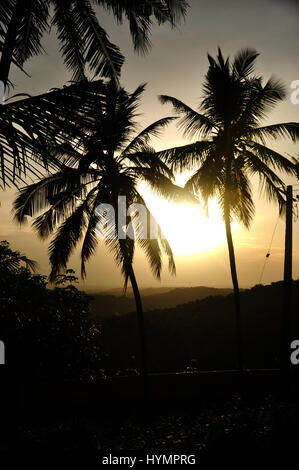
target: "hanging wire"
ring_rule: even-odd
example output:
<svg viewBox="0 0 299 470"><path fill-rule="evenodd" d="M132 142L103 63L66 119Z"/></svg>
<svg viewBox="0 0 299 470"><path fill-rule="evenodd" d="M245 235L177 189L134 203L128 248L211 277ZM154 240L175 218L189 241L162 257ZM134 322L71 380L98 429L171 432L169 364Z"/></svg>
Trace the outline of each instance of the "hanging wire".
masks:
<svg viewBox="0 0 299 470"><path fill-rule="evenodd" d="M298 203L299 201L299 194L298 196L297 194L296 199L293 203L293 217L294 223L296 223L299 217Z"/></svg>
<svg viewBox="0 0 299 470"><path fill-rule="evenodd" d="M261 273L259 281L260 285L264 274L264 273L267 261L269 259L272 245L275 234L280 216L278 214L278 217L275 224L271 239L268 250L266 254ZM294 189L293 193L294 196L293 201L293 212L294 222L296 222L299 218L299 206L298 208L299 202L299 187L298 189ZM293 188L299 186L299 182L298 184L293 185L292 184ZM294 193L297 193L296 196Z"/></svg>
<svg viewBox="0 0 299 470"><path fill-rule="evenodd" d="M293 219L296 223L299 218L299 206L298 208L299 200L299 189L295 189L293 192Z"/></svg>
<svg viewBox="0 0 299 470"><path fill-rule="evenodd" d="M278 215L274 228L271 239L268 250L266 254L266 256L263 265L259 281L259 283L260 285L263 277L263 276L266 264L268 259L269 259L272 245L274 237L277 227L279 219L280 216Z"/></svg>

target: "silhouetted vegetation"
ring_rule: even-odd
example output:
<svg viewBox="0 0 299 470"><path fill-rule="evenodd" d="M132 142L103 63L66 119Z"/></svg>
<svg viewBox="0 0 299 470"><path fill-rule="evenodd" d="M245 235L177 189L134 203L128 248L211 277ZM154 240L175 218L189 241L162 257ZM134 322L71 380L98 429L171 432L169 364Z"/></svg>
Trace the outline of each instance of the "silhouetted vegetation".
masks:
<svg viewBox="0 0 299 470"><path fill-rule="evenodd" d="M51 290L47 286L45 277L38 274L33 274L22 263L28 263L27 258L10 249L9 243L1 241L0 246L0 269L1 273L0 290L0 324L1 340L6 344L6 363L5 368L1 370L2 378L12 382L67 381L95 380L101 377L101 334L98 326L89 317L89 311L88 307L90 299L86 294L69 285Z"/></svg>
<svg viewBox="0 0 299 470"><path fill-rule="evenodd" d="M169 309L149 311L145 312L145 322L149 347L149 369L156 372L228 369L236 369L236 342L234 316L234 305L233 294L225 296L211 296L204 299L188 303ZM241 304L243 312L242 327L244 338L244 368L279 368L280 329L282 308L282 282L264 286L258 285L248 290L241 292ZM103 331L103 345L105 352L108 356L104 359L104 367L112 371L136 368L136 330L133 313L103 317L98 321ZM292 332L295 338L299 336L299 321L296 313L299 300L299 281L294 281Z"/></svg>
<svg viewBox="0 0 299 470"><path fill-rule="evenodd" d="M13 84L10 79L12 64L25 73L24 67L31 58L45 52L42 42L43 38L52 28L56 30L61 52L65 65L72 73L72 79L75 83L75 87L85 85L91 90L86 78L91 72L96 78L105 77L114 78L118 84L124 57L118 46L111 42L107 33L100 23L91 1L74 0L70 2L66 0L56 0L29 2L22 0L5 0L0 3L0 81L4 88ZM0 139L1 151L0 182L3 188L7 185L23 182L28 176L28 169L35 177L40 176L39 167L48 169L54 166L53 155L47 160L49 141L52 145L57 139L61 142L62 134L75 114L79 116L80 112L75 103L72 112L64 113L65 109L51 106L45 107L45 95L41 95L42 100L38 97L28 97L15 103L10 103L0 107ZM186 14L189 5L185 0L159 1L122 1L100 0L98 4L111 12L117 22L128 20L135 51L147 52L150 48L151 25L156 21L159 25L168 23L174 28ZM82 97L84 104L84 123L78 126L83 129L88 118L87 101ZM63 114L63 122L59 121ZM65 93L60 89L60 95Z"/></svg>
<svg viewBox="0 0 299 470"><path fill-rule="evenodd" d="M15 65L23 71L24 64L34 56L43 52L42 39L45 34L51 27L55 27L60 45L60 50L67 68L71 70L73 75L72 79L78 81L84 81L88 71L96 75L118 78L124 59L118 47L111 43L106 32L100 25L93 6L93 2L89 0L85 1L75 0L71 2L64 0L52 0L44 2L25 2L21 0L7 0L0 3L0 19L1 23L0 36L1 55L0 66L0 79L7 85L11 64ZM125 19L129 20L130 30L135 50L146 52L150 47L150 37L153 20L161 24L168 22L174 27L185 15L189 4L184 0L174 0L170 2L165 0L141 2L137 0L128 2L124 1L99 0L97 3L111 12L117 21L121 22Z"/></svg>
<svg viewBox="0 0 299 470"><path fill-rule="evenodd" d="M156 223L156 237L151 237L151 224L155 224L155 220L140 192L138 184L141 180L149 184L160 194L169 195L184 192L170 181L173 177L171 170L155 155L149 143L151 137L159 135L161 131L173 118L159 119L141 131L137 132L136 114L145 85L141 85L132 93L128 93L113 80L101 83L101 96L95 95L92 126L82 134L78 122L78 136L75 146L71 141L66 145L52 145L49 150L61 163L60 170L54 174L49 175L21 189L14 203L15 219L22 224L26 222L28 216L35 217L32 226L41 238L45 239L53 235L49 248L49 257L51 268L49 279L53 282L62 269L66 269L69 258L77 245L83 239L81 250L81 276L86 278L86 263L95 253L99 241L106 244L123 276L125 290L129 281L134 293L139 331L140 359L140 366L145 382L147 374L147 358L142 304L137 281L133 267L133 262L136 244L144 251L154 276L159 279L162 267L163 253L167 257L170 273L175 274L175 265L171 248L168 242L162 235L162 230ZM125 198L126 206L125 211L119 202L120 198ZM139 211L142 205L144 212Z"/></svg>
<svg viewBox="0 0 299 470"><path fill-rule="evenodd" d="M279 204L280 213L285 207L285 193L286 187L280 176L281 173L296 177L298 173L298 159L286 157L268 146L267 139L287 138L297 143L299 139L299 123L293 122L266 125L262 124L269 111L286 97L285 86L273 76L263 85L263 78L255 73L255 63L259 54L254 50L248 48L239 51L232 60L228 57L225 59L219 47L216 59L208 54L209 66L203 85L203 97L196 111L174 97L160 95L161 103L171 103L174 110L181 118L179 124L183 129L185 135L197 141L181 147L164 150L158 154L176 170L192 169L192 174L185 186L207 206L210 198L216 198L221 209L225 225L232 282L234 291L237 355L237 365L242 380L243 360L243 343L241 323L240 293L231 225L233 217L248 229L254 217L255 207L252 196L252 187L250 178L254 175L259 175L260 185L268 199Z"/></svg>
<svg viewBox="0 0 299 470"><path fill-rule="evenodd" d="M276 449L297 448L299 436L299 403L282 402L252 388L245 401L242 387L235 388L234 377L242 377L244 369L275 369L272 377L264 371L263 379L273 378L279 369L283 282L240 291L231 227L233 218L249 229L255 209L250 178L258 176L268 199L278 203L281 214L285 207L285 183L280 174L299 179L298 159L274 151L268 142L283 137L295 143L299 141L299 122L262 125L272 107L285 98L285 87L273 77L265 83L255 72L256 50L242 49L232 60L224 58L219 47L216 59L208 55L209 67L203 83L203 99L197 111L171 96L160 96L161 101L172 105L177 116L160 119L137 132L137 112L144 85L129 93L120 84L121 70L125 58L117 45L111 42L93 6L105 8L119 24L127 19L135 50L145 53L150 49L151 25L169 23L173 28L185 16L188 6L187 0L52 0L42 1L6 0L0 2L0 87L4 94L9 85L12 65L24 72L23 66L34 56L42 53L42 37L54 26L65 65L72 74L72 85L34 97L27 96L0 107L0 188L23 184L14 205L15 217L19 224L34 216L33 227L42 240L49 237L50 289L46 277L37 273L38 265L25 255L11 249L7 241L0 242L0 340L4 342L6 363L0 371L4 395L10 394L0 431L0 449L15 449L17 440L22 449L51 451L62 450L137 451L147 449L168 451L192 448L198 451ZM149 223L156 223L139 189L141 180L162 197L182 202L198 199L206 208L210 199L218 199L226 231L233 290L207 288L175 289L149 296L142 301L133 266L137 244L143 250L154 276L159 280L164 254L171 274L176 273L172 250L158 225L156 236L151 236ZM76 273L67 267L70 257L81 242L81 276L86 278L86 264L95 253L99 239L106 244L123 276L125 292L130 282L133 296L96 295L94 300L78 289ZM150 139L156 136L176 118L190 142L186 145L156 152L150 145ZM299 338L299 320L296 309L299 301L299 283L293 282L291 334ZM191 171L185 188L176 187L174 171ZM206 389L196 380L200 377L214 377ZM220 399L213 401L207 395L215 384ZM121 196L133 210L123 212L118 203ZM241 391L242 397L226 397L231 390ZM141 389L149 400L140 407ZM224 391L218 384L229 385L231 379L233 386ZM46 404L50 411L44 415L40 408ZM178 211L178 224L184 224L184 219ZM84 407L73 410L80 399ZM59 409L68 402L69 412ZM139 217L141 204L146 211ZM233 368L233 374L220 373ZM148 372L166 372L149 376Z"/></svg>

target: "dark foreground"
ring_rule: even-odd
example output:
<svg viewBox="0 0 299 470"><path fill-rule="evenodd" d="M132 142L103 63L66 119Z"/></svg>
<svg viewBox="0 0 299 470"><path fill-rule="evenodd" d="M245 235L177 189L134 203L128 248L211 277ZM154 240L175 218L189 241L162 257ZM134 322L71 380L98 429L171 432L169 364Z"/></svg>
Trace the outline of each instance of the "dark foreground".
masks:
<svg viewBox="0 0 299 470"><path fill-rule="evenodd" d="M107 407L104 403L96 409L71 409L67 411L47 410L14 414L10 413L2 422L1 450L48 451L54 452L60 450L70 451L111 452L185 452L186 450L212 453L216 451L254 451L259 449L272 451L298 449L299 437L299 402L293 400L286 402L272 396L260 397L253 400L245 399L236 396L223 400L198 402L194 400L187 403L169 402L152 403L144 410L139 403L136 408L133 403L128 403L128 409Z"/></svg>

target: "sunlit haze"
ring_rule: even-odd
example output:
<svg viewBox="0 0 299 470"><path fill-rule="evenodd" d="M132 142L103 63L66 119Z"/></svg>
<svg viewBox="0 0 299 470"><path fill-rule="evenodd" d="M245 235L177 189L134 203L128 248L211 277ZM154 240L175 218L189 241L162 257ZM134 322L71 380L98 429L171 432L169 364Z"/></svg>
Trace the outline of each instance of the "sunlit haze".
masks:
<svg viewBox="0 0 299 470"><path fill-rule="evenodd" d="M211 200L207 209L199 203L177 203L163 199L160 195L155 194L150 188L145 185L141 184L141 190L149 208L155 217L162 229L165 236L169 242L174 254L180 256L211 252L222 248L226 243L226 239L225 228L220 209L215 199ZM186 180L187 176L178 174L175 182L180 185ZM233 221L232 226L232 234L236 235L238 224Z"/></svg>

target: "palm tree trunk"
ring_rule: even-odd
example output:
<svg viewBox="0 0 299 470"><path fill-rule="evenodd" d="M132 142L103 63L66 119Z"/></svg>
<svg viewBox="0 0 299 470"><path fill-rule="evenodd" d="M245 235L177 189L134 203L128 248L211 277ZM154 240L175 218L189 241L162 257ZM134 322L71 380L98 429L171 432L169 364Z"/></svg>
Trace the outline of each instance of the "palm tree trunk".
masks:
<svg viewBox="0 0 299 470"><path fill-rule="evenodd" d="M243 347L241 322L240 299L240 294L237 273L235 255L231 229L230 213L229 209L227 209L224 216L225 222L226 233L229 255L231 274L233 286L234 293L235 313L236 335L237 341L237 367L240 374L241 384L241 390L242 392L243 374Z"/></svg>
<svg viewBox="0 0 299 470"><path fill-rule="evenodd" d="M132 265L130 264L128 271L129 278L132 286L136 307L138 323L139 334L140 342L140 346L141 372L143 380L143 388L144 398L147 399L148 397L148 377L147 354L147 349L145 333L144 319L142 303L140 294L134 271Z"/></svg>
<svg viewBox="0 0 299 470"><path fill-rule="evenodd" d="M24 2L21 0L17 1L17 2L13 13L5 36L5 40L3 46L0 64L0 81L4 82L4 87L6 87L8 81L10 69L13 57L13 55L17 33L20 23L24 6Z"/></svg>

